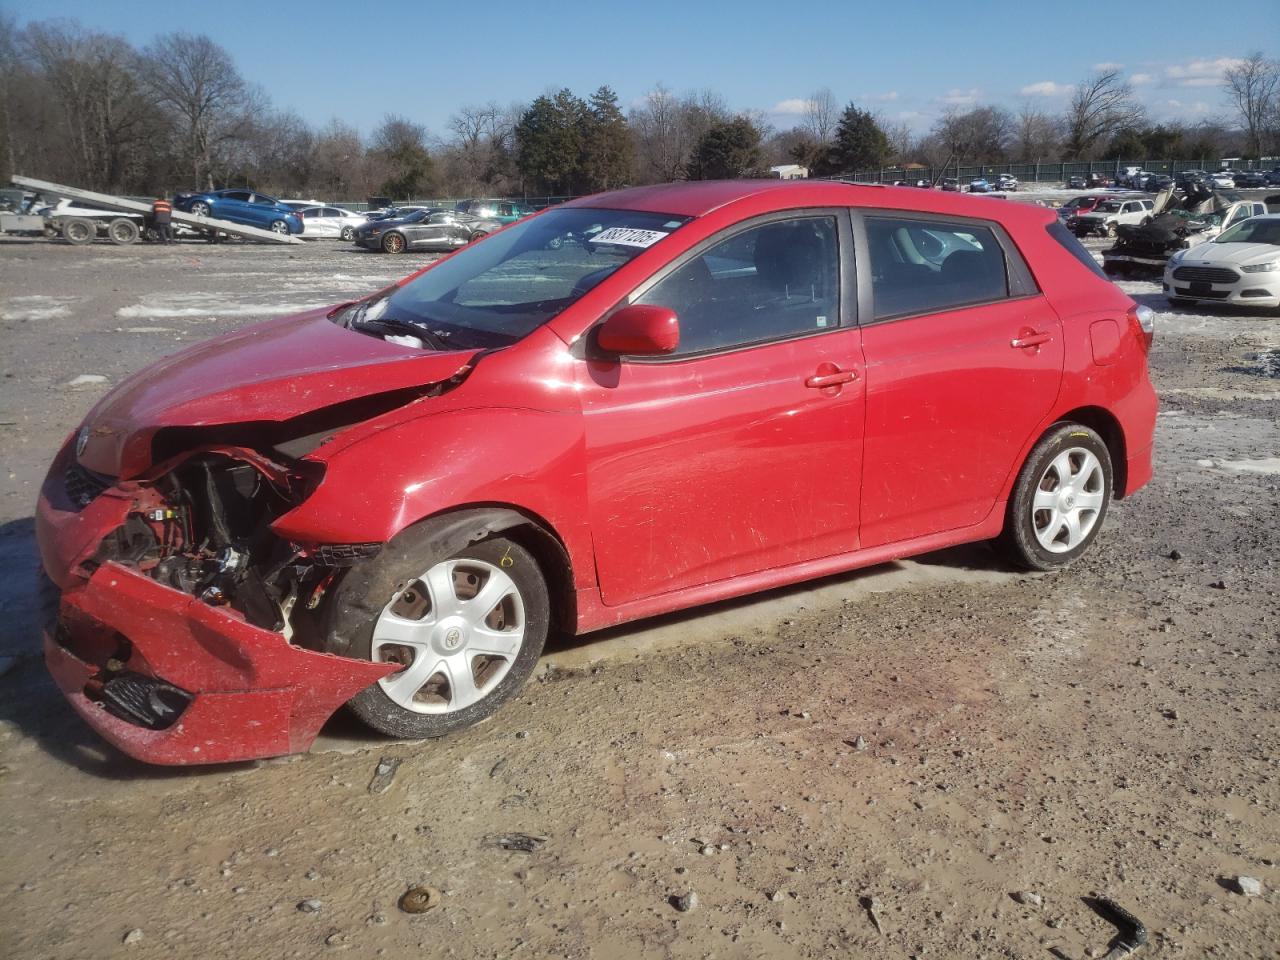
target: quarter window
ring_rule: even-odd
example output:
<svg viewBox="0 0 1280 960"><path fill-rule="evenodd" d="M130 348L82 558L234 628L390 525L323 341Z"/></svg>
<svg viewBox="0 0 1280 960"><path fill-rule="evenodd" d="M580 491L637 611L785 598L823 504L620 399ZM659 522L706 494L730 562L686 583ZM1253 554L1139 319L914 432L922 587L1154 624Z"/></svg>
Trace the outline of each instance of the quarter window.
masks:
<svg viewBox="0 0 1280 960"><path fill-rule="evenodd" d="M873 287L874 317L880 319L941 311L962 306L1007 298L1010 292L1005 255L991 228L979 225L908 219L866 218Z"/></svg>
<svg viewBox="0 0 1280 960"><path fill-rule="evenodd" d="M675 355L690 355L812 333L839 325L839 256L837 224L832 217L809 217L768 223L745 231L719 243L671 273L637 299L638 303L669 307L678 315L681 341Z"/></svg>

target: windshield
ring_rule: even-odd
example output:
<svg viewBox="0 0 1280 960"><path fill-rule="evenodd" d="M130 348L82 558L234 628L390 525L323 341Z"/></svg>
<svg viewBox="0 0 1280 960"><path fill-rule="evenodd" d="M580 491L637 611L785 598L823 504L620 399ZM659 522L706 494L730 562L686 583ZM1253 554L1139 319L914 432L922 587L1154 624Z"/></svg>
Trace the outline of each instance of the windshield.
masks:
<svg viewBox="0 0 1280 960"><path fill-rule="evenodd" d="M1121 205L1117 202L1106 202L1099 205L1096 209L1100 212L1119 212Z"/></svg>
<svg viewBox="0 0 1280 960"><path fill-rule="evenodd" d="M565 207L519 223L476 244L465 247L413 281L377 301L358 304L342 319L346 325L394 335L415 336L426 346L441 350L497 348L515 343L567 308L617 269L688 222L689 218L657 213Z"/></svg>
<svg viewBox="0 0 1280 960"><path fill-rule="evenodd" d="M1254 218L1243 222L1226 230L1212 242L1216 243L1256 243L1274 245L1280 245L1280 219Z"/></svg>

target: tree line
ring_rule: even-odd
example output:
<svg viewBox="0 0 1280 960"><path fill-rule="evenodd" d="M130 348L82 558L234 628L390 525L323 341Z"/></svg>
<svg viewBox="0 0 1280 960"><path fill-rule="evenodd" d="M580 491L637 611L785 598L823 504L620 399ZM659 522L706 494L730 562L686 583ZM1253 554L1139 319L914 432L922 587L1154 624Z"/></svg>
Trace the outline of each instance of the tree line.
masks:
<svg viewBox="0 0 1280 960"><path fill-rule="evenodd" d="M1280 64L1258 52L1227 71L1223 86L1233 115L1194 123L1150 121L1122 72L1103 70L1075 84L1065 110L1053 115L1028 101L1014 111L990 103L948 107L923 134L850 102L842 107L828 88L811 93L793 127L776 130L760 112L733 111L714 90L677 94L659 83L625 113L614 90L604 84L584 98L567 89L548 92L527 103L462 105L450 116L445 133L436 136L408 118L387 114L367 137L338 118L318 127L272 102L267 92L245 80L229 53L206 36L174 32L143 46L66 21L33 22L20 30L13 18L0 16L0 179L17 172L113 193L141 194L244 185L282 196L330 198L580 194L631 184L765 175L772 164L797 163L819 176L836 176L888 166L1106 159L1183 158L1274 155L1280 148Z"/></svg>

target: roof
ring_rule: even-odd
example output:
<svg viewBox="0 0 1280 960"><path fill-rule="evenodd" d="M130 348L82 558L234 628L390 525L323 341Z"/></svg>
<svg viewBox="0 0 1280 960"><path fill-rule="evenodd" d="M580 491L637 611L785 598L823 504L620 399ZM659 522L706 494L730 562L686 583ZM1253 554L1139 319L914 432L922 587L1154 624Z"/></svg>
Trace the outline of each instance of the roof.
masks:
<svg viewBox="0 0 1280 960"><path fill-rule="evenodd" d="M1048 222L1057 215L1052 211L1032 204L983 195L970 195L911 187L896 187L815 179L797 180L758 179L753 180L695 181L658 184L603 193L570 201L562 206L632 210L691 217L701 217L732 204L745 204L751 208L749 214L771 209L831 206L876 207L988 219L1005 219L1027 216L1034 222Z"/></svg>

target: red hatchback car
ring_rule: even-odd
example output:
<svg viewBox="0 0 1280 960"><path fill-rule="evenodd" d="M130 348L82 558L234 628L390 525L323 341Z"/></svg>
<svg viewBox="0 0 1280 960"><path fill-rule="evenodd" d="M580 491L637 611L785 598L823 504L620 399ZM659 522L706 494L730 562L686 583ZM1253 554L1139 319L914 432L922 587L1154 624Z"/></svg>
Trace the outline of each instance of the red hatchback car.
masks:
<svg viewBox="0 0 1280 960"><path fill-rule="evenodd" d="M197 345L129 378L99 403L59 452L39 497L38 534L46 571L63 591L58 624L44 639L48 666L72 704L106 739L141 760L170 764L241 760L307 749L328 716L345 702L371 726L392 736L433 737L476 723L513 695L533 670L549 630L575 633L969 541L994 540L1016 565L1046 571L1075 560L1098 535L1110 503L1149 481L1156 400L1146 372L1152 315L1116 289L1048 209L937 192L824 182L737 181L654 186L589 197L523 220L362 301L274 320Z"/></svg>

